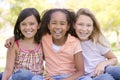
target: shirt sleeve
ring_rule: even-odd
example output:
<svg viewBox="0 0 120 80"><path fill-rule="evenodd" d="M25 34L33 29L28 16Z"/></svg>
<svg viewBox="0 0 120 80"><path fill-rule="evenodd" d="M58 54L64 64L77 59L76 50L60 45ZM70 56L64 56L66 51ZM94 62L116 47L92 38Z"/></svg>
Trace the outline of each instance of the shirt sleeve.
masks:
<svg viewBox="0 0 120 80"><path fill-rule="evenodd" d="M82 51L81 45L79 40L78 42L77 40L75 50L75 54Z"/></svg>
<svg viewBox="0 0 120 80"><path fill-rule="evenodd" d="M100 50L100 54L103 55L107 53L109 50L110 52L110 48L105 47L100 44L98 46L98 50Z"/></svg>

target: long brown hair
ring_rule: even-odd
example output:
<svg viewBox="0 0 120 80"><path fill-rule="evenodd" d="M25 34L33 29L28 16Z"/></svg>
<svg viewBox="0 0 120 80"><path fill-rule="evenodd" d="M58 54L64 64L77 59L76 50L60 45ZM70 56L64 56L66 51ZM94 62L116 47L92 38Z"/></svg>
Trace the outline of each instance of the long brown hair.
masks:
<svg viewBox="0 0 120 80"><path fill-rule="evenodd" d="M106 47L110 47L110 44L109 43L104 36L100 28L100 25L95 16L92 12L93 11L88 10L90 9L84 8L82 8L78 10L76 14L76 21L80 15L84 15L88 16L92 19L93 23L93 27L94 27L93 31L89 38L93 40L92 41L96 44L99 43L104 46Z"/></svg>

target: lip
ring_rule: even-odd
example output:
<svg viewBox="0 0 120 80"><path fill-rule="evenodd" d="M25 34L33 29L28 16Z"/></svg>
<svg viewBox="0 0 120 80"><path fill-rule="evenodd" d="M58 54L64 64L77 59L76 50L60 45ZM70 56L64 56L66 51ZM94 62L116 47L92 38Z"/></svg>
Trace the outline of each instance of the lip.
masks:
<svg viewBox="0 0 120 80"><path fill-rule="evenodd" d="M87 33L80 32L79 33L81 36L85 36L89 34Z"/></svg>

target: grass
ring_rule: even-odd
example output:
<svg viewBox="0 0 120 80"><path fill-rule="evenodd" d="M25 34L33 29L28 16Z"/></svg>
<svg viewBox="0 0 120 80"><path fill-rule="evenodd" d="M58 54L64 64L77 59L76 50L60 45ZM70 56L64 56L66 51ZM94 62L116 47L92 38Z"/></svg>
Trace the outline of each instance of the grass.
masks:
<svg viewBox="0 0 120 80"><path fill-rule="evenodd" d="M120 48L113 48L113 51L116 56L117 56L118 60L118 65L120 65Z"/></svg>
<svg viewBox="0 0 120 80"><path fill-rule="evenodd" d="M5 67L0 67L0 72L3 72L4 68Z"/></svg>

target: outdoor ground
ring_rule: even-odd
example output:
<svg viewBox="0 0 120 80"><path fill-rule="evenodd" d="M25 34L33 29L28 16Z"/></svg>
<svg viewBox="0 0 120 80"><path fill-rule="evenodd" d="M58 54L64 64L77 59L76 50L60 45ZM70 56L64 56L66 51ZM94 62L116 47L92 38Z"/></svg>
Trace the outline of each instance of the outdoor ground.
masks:
<svg viewBox="0 0 120 80"><path fill-rule="evenodd" d="M2 29L0 29L0 72L4 70L3 69L5 66L6 61L5 63L6 60L6 50L7 50L4 46L4 44L7 38L8 38L13 35L13 29L12 28L8 26L9 27L6 27Z"/></svg>
<svg viewBox="0 0 120 80"><path fill-rule="evenodd" d="M5 28L0 30L0 72L3 71L3 70L5 66L6 61L5 63L6 60L6 50L7 50L4 46L6 39L7 39L13 35L13 29L12 28L8 26L9 27L5 27ZM119 62L118 66L119 64L120 66L120 47L118 48L114 48L113 51L118 58Z"/></svg>

